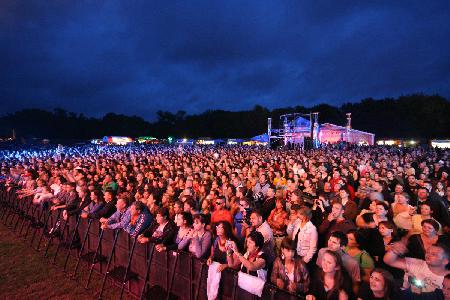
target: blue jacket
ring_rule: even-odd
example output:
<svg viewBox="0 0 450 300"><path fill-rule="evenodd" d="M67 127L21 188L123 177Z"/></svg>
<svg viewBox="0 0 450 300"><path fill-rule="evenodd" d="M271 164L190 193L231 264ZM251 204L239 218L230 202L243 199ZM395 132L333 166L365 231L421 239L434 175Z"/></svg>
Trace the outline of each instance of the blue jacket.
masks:
<svg viewBox="0 0 450 300"><path fill-rule="evenodd" d="M128 218L128 223L125 225L124 230L129 233L131 237L135 237L141 234L144 230L148 228L153 221L153 217L152 216L148 211L149 210L144 210L139 216L135 224L131 224L131 214L129 220Z"/></svg>

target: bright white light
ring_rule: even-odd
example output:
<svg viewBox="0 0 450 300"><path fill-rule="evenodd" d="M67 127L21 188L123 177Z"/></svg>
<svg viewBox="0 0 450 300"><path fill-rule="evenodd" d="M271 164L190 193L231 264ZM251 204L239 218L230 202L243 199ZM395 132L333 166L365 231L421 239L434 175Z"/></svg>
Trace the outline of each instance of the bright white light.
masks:
<svg viewBox="0 0 450 300"><path fill-rule="evenodd" d="M390 146L395 145L396 142L393 140L379 140L378 142L377 140L377 145L388 145Z"/></svg>
<svg viewBox="0 0 450 300"><path fill-rule="evenodd" d="M450 147L450 140L436 140L431 142L432 147L434 148L449 149Z"/></svg>

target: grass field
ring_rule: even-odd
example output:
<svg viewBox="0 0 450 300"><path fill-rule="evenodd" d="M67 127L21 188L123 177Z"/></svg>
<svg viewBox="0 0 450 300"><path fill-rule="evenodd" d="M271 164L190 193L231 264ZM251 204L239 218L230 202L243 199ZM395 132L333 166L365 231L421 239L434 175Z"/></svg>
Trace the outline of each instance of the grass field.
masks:
<svg viewBox="0 0 450 300"><path fill-rule="evenodd" d="M94 273L89 290L84 289L87 271L87 265L83 263L78 273L80 276L75 280L70 279L67 273L62 272L63 258L65 257L66 249L61 252L60 258L55 265L51 265L51 258L43 258L43 251L38 252L31 248L28 240L26 241L18 237L8 228L4 224L0 222L0 299L97 299L102 278L98 275ZM107 283L103 299L117 299L119 295L118 289L111 286L111 283ZM71 258L68 270L73 270L74 262ZM127 299L126 295L123 299Z"/></svg>

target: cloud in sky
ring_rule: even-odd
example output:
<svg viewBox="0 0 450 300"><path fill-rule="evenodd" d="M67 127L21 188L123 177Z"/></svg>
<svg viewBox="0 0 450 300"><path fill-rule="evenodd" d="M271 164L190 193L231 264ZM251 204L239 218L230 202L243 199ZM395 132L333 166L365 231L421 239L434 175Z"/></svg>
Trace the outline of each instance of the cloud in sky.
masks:
<svg viewBox="0 0 450 300"><path fill-rule="evenodd" d="M307 106L324 102L336 105L369 97L377 98L418 92L437 93L450 98L450 25L450 8L447 1L410 1L403 3L388 1L366 2L342 1L197 1L20 1L4 0L0 12L0 67L1 112L5 113L32 107L51 109L58 107L92 116L101 116L108 112L140 115L149 120L154 119L156 110L183 111L198 113L208 109L241 110L260 104L271 108L299 105Z"/></svg>

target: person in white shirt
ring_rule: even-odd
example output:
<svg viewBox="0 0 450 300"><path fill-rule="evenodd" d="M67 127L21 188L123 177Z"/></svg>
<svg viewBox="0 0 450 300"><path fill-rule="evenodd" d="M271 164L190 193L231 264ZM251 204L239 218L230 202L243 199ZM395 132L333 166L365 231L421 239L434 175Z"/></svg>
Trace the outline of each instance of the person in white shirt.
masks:
<svg viewBox="0 0 450 300"><path fill-rule="evenodd" d="M311 223L312 212L310 208L302 206L297 210L297 214L300 221L296 225L293 230L291 238L292 240L296 241L297 245L296 244L297 253L302 259L306 264L309 264L317 250L318 237L318 233L316 227Z"/></svg>
<svg viewBox="0 0 450 300"><path fill-rule="evenodd" d="M449 251L446 245L440 244L435 244L426 249L425 260L406 257L406 258L399 257L407 252L407 247L401 242L396 242L384 256L384 262L391 266L405 271L403 288L417 297L425 296L429 296L433 297L436 293L440 293L443 287L444 277L450 274L450 271L446 269L446 266L449 262Z"/></svg>

